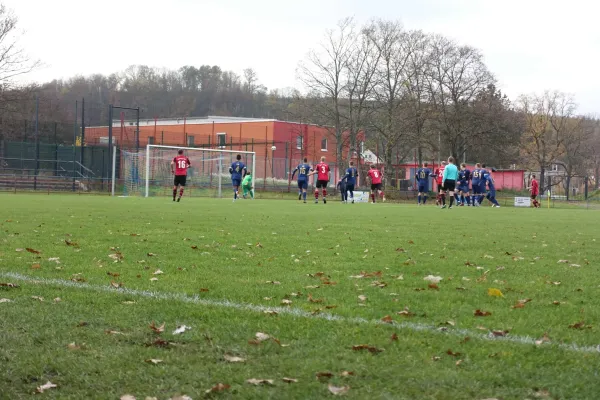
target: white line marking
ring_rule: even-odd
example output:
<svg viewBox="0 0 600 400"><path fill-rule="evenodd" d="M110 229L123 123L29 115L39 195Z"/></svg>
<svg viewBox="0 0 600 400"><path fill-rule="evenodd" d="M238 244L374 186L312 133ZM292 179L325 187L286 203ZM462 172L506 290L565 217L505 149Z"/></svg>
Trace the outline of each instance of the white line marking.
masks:
<svg viewBox="0 0 600 400"><path fill-rule="evenodd" d="M0 277L12 279L35 284L66 287L97 292L102 292L164 300L176 301L214 307L221 307L262 313L267 310L272 310L278 313L302 318L321 319L329 321L336 321L354 324L377 325L390 326L401 330L405 329L419 332L423 331L460 337L467 336L485 341L496 342L505 342L537 346L535 343L536 339L528 336L520 336L512 335L501 337L495 337L491 332L485 334L464 329L448 329L444 331L439 330L439 327L420 323L406 322L389 324L378 320L371 320L359 317L348 317L327 313L313 314L303 310L287 307L269 307L258 305L238 303L227 300L214 300L201 298L197 295L191 296L179 293L157 292L124 288L114 288L110 286L100 286L56 279L38 278L11 272L0 272ZM538 346L549 346L582 353L600 353L600 345L590 346L584 346L573 343L551 343Z"/></svg>

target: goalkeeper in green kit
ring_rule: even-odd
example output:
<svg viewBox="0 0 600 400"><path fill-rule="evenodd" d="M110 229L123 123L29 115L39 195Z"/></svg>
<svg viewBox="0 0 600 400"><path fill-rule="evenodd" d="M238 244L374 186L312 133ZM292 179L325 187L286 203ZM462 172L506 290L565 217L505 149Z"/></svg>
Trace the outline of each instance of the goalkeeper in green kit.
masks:
<svg viewBox="0 0 600 400"><path fill-rule="evenodd" d="M252 186L252 178L251 171L248 171L245 176L242 182L243 198L247 198L248 191L249 192L252 199L254 199L254 194Z"/></svg>

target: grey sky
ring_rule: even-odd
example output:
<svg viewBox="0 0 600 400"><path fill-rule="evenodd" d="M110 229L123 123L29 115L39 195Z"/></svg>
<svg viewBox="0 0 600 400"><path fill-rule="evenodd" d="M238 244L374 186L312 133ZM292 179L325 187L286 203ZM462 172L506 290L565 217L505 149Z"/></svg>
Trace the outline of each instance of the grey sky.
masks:
<svg viewBox="0 0 600 400"><path fill-rule="evenodd" d="M583 113L600 112L600 82L595 71L600 64L600 26L597 22L600 3L590 0L317 0L290 1L286 0L120 0L86 1L76 0L3 0L19 16L21 28L27 31L21 43L31 55L41 59L47 66L30 77L36 81L68 77L77 74L108 73L122 70L133 63L160 67L177 68L183 65L211 64L240 73L247 67L255 68L261 82L270 88L299 87L296 77L297 64L311 48L318 46L325 30L334 27L337 21L347 16L354 16L360 23L375 17L401 20L407 28L442 34L481 49L485 55L487 63L498 79L500 87L512 98L522 93L555 89L574 94Z"/></svg>

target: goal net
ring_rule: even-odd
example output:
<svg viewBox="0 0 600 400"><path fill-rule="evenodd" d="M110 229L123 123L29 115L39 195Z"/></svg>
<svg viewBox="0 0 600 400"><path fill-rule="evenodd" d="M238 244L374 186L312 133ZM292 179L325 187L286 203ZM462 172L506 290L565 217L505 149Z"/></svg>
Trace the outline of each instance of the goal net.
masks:
<svg viewBox="0 0 600 400"><path fill-rule="evenodd" d="M147 145L146 149L139 152L121 150L119 163L115 158L113 169L120 169L119 174L122 184L121 190L123 196L168 196L172 195L173 180L174 176L171 172L171 163L179 149L184 150L184 155L189 158L191 166L188 170L185 191L185 196L197 196L222 197L224 188L231 188L231 178L228 167L235 161L238 154L242 156L241 160L247 167L248 171L253 171L253 187L254 185L254 168L256 164L256 156L254 152L180 147L153 145Z"/></svg>

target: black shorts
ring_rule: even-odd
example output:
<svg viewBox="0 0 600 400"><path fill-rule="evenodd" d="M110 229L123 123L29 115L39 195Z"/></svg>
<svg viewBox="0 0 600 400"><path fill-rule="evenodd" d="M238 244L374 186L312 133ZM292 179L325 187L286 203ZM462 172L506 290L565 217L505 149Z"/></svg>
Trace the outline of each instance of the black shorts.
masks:
<svg viewBox="0 0 600 400"><path fill-rule="evenodd" d="M445 183L443 187L443 190L452 192L455 190L456 186L456 181L454 180L445 180Z"/></svg>
<svg viewBox="0 0 600 400"><path fill-rule="evenodd" d="M381 190L382 184L380 183L376 183L378 184L371 184L371 191L377 190Z"/></svg>
<svg viewBox="0 0 600 400"><path fill-rule="evenodd" d="M187 176L185 175L175 175L174 180L174 186L179 186L177 185L184 186L186 185L186 180Z"/></svg>
<svg viewBox="0 0 600 400"><path fill-rule="evenodd" d="M438 184L437 189L438 187L438 193L442 193L440 192L445 191L445 189L443 185L442 184Z"/></svg>
<svg viewBox="0 0 600 400"><path fill-rule="evenodd" d="M538 195L532 194L531 197L532 200L536 200L537 196Z"/></svg>
<svg viewBox="0 0 600 400"><path fill-rule="evenodd" d="M317 180L316 187L318 189L322 189L320 188L326 189L328 185L328 181L326 180Z"/></svg>

